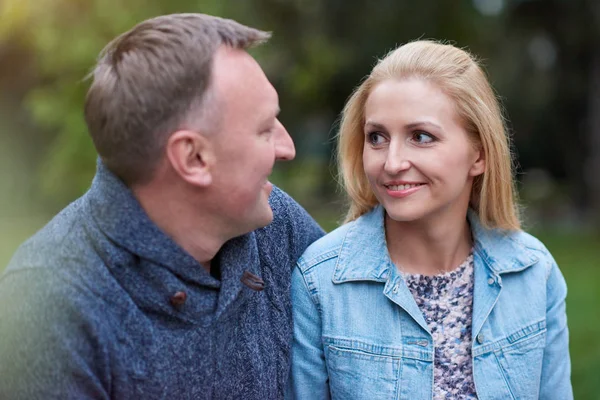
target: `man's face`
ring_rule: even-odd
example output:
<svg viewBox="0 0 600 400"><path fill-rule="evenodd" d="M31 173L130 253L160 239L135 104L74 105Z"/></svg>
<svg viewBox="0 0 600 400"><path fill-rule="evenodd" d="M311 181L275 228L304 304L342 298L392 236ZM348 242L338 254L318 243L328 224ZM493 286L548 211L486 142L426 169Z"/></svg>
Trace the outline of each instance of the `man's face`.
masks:
<svg viewBox="0 0 600 400"><path fill-rule="evenodd" d="M219 102L220 124L217 132L212 133L216 160L213 172L213 187L224 222L231 225L232 230L240 234L268 225L272 221L273 215L267 200L273 187L268 179L276 160L292 160L295 156L295 149L291 137L277 118L279 111L279 102L277 93L266 77L259 65L247 52L222 46L216 53L213 66L213 89Z"/></svg>

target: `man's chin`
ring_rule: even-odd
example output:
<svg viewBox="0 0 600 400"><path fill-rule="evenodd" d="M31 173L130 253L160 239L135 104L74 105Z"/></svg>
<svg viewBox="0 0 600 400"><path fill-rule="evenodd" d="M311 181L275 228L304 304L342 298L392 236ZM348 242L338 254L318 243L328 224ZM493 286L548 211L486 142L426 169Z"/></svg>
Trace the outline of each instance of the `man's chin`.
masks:
<svg viewBox="0 0 600 400"><path fill-rule="evenodd" d="M272 222L274 218L273 211L269 205L268 207L268 211L265 212L263 222L264 220L264 224L260 227L262 227L269 225Z"/></svg>
<svg viewBox="0 0 600 400"><path fill-rule="evenodd" d="M271 193L273 188L273 184L269 181L267 181L264 186L264 189L267 194L267 196L270 196Z"/></svg>
<svg viewBox="0 0 600 400"><path fill-rule="evenodd" d="M273 212L269 204L267 203L265 208L258 210L254 213L254 217L252 221L252 228L250 231L266 227L273 221L274 217Z"/></svg>
<svg viewBox="0 0 600 400"><path fill-rule="evenodd" d="M242 231L238 232L238 237L252 232L258 229L264 228L270 224L273 220L273 212L269 206L268 210L261 210L260 215L261 216L257 216L258 212L254 214L254 218L250 221L246 220L247 225L245 227Z"/></svg>

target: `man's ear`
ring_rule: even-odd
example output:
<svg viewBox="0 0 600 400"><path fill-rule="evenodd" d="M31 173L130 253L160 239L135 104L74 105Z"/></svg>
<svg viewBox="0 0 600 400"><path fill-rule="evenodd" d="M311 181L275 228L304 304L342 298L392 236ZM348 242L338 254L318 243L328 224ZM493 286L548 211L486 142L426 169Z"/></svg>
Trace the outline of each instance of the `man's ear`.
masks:
<svg viewBox="0 0 600 400"><path fill-rule="evenodd" d="M470 176L474 177L480 175L484 173L486 169L486 162L485 155L483 149L479 148L478 147L477 153L477 157L472 166L469 172Z"/></svg>
<svg viewBox="0 0 600 400"><path fill-rule="evenodd" d="M209 139L200 133L186 130L181 130L173 133L169 138L166 145L166 155L173 169L187 182L196 186L205 187L212 183L212 175L211 173L214 161L213 148Z"/></svg>

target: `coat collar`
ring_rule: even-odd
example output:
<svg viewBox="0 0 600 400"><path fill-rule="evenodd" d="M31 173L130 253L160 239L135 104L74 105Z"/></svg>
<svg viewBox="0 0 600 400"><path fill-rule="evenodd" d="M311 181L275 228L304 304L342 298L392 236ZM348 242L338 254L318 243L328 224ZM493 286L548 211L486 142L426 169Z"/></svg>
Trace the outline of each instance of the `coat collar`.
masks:
<svg viewBox="0 0 600 400"><path fill-rule="evenodd" d="M372 281L385 282L390 275L393 267L387 248L384 226L384 208L379 204L374 209L355 220L347 232L342 244L333 276L333 283L368 280ZM470 223L474 241L474 250L481 258L486 267L495 275L523 270L537 262L537 256L518 240L518 233L483 228L475 211L470 209L467 216Z"/></svg>
<svg viewBox="0 0 600 400"><path fill-rule="evenodd" d="M96 226L114 243L125 250L151 262L166 267L182 279L213 287L220 285L197 261L151 221L129 188L98 159L96 173L90 189L86 195L86 204ZM218 256L222 265L228 268L222 268L222 289L232 293L238 292L242 287L239 278L245 269L259 276L258 251L255 235L251 233L228 241L220 250Z"/></svg>

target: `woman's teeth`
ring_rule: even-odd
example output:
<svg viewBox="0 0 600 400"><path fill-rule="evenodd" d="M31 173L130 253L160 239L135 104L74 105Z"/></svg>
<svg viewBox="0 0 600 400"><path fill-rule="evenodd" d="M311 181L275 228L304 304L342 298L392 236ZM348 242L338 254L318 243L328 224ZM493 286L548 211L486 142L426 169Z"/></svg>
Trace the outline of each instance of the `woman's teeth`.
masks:
<svg viewBox="0 0 600 400"><path fill-rule="evenodd" d="M393 191L400 191L416 187L421 185L423 185L419 183L417 184L413 184L393 185L387 185L387 189L388 188Z"/></svg>

